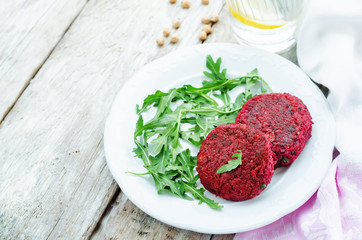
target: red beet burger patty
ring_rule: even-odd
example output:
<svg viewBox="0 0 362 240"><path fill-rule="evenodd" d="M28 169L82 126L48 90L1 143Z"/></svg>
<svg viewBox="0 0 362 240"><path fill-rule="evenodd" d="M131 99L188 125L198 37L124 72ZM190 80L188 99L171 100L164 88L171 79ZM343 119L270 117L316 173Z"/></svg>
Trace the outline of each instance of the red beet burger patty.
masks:
<svg viewBox="0 0 362 240"><path fill-rule="evenodd" d="M312 118L307 108L299 98L287 93L273 93L269 94L263 94L255 96L245 103L236 118L236 123L245 124L260 130L268 136L271 142L274 155L275 167L290 165L299 155L303 149L307 140L311 137L312 125Z"/></svg>
<svg viewBox="0 0 362 240"><path fill-rule="evenodd" d="M203 186L212 193L225 199L229 200L238 201L250 199L260 194L270 182L274 171L274 165L272 155L271 146L265 134L260 131L248 126L241 124L231 124L227 125L221 125L212 130L202 142L197 158L197 171ZM232 156L239 150L242 152L242 164L230 171L222 173L217 173L217 170L222 166L228 163L229 160L233 160Z"/></svg>

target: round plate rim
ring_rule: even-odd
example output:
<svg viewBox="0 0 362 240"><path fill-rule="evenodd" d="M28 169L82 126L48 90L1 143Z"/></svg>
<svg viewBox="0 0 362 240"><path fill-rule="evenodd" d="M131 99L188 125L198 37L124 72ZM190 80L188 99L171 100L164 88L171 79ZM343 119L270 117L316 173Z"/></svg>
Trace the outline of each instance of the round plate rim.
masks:
<svg viewBox="0 0 362 240"><path fill-rule="evenodd" d="M104 146L107 164L114 178L122 190L131 201L144 212L153 217L165 223L176 227L201 233L216 234L226 234L247 231L261 227L273 222L295 210L302 205L315 193L324 177L328 173L328 168L322 169L323 170L318 180L319 183L309 189L303 198L285 208L284 211L280 211L273 216L263 219L256 223L247 227L239 226L235 226L219 227L215 226L207 227L194 226L184 222L180 222L176 219L172 219L157 214L135 197L122 179L114 164L115 159L112 156L111 151L113 151L112 140L112 134L115 134L112 128L112 118L113 118L121 95L129 89L142 71L147 71L162 63L168 62L168 59L173 59L180 55L183 56L189 52L196 51L206 53L212 49L235 49L238 51L243 51L245 50L252 51L267 57L271 57L278 60L278 64L287 65L296 71L303 72L297 66L285 59L279 56L256 48L227 43L211 43L209 44L203 44L177 50L166 55L148 64L138 71L120 90L115 99L105 125L104 134ZM334 129L334 120L326 99L323 103L328 110L329 115L325 117L329 119L329 127L334 130L330 134L330 140L328 143L330 150L330 158L333 152L335 135ZM310 81L309 86L316 89L322 100L325 99L321 91ZM307 79L308 78L306 74L303 73ZM156 187L155 189L155 194L157 194Z"/></svg>

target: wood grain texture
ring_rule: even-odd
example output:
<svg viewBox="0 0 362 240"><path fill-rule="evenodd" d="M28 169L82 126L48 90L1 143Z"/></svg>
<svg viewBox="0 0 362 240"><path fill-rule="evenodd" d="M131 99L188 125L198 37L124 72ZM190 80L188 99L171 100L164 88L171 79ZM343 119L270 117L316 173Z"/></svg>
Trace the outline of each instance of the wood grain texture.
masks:
<svg viewBox="0 0 362 240"><path fill-rule="evenodd" d="M192 240L209 240L212 235L197 233L176 228L162 223L146 214L130 202L124 194L119 194L115 202L111 204L111 208L104 218L99 227L92 236L91 239L117 239L121 240L126 239L138 239L142 240L151 239L170 239L181 240L185 239Z"/></svg>
<svg viewBox="0 0 362 240"><path fill-rule="evenodd" d="M149 216L132 204L122 192L121 192L107 213L102 219L98 227L91 237L91 239L219 239L228 240L233 239L234 234L224 235L201 234L172 227L158 221ZM197 34L202 30L201 16L220 13L224 6L223 1L210 1L210 5L206 6L196 1L192 2L193 4L190 9L186 10L182 9L179 4L171 5L167 3L161 6L158 12L156 23L157 27L150 32L145 32L144 35L151 43L150 47L154 52L155 55L151 58L152 60L176 49L202 43ZM182 21L181 27L177 30L172 29L172 33L176 33L181 41L177 44L170 44L167 37L163 47L156 47L155 42L156 36L161 36L163 27L170 27L173 17L180 17ZM218 42L233 38L231 32L222 28L228 22L221 18L218 23L213 25L213 29L220 25L220 32L216 31L209 36L212 37L208 42ZM134 9L131 12L136 12L136 16L140 10ZM142 28L137 25L137 30Z"/></svg>
<svg viewBox="0 0 362 240"><path fill-rule="evenodd" d="M111 239L117 240L130 239L138 239L142 240L153 239L170 239L181 240L185 239L192 240L231 240L234 238L234 234L217 235L203 234L176 228L160 222L146 214L135 206L124 194L120 193L115 201L111 203L109 209L103 217L98 227L94 232L90 238L94 240Z"/></svg>
<svg viewBox="0 0 362 240"><path fill-rule="evenodd" d="M210 240L232 240L234 238L235 234L224 234L220 235L213 235Z"/></svg>
<svg viewBox="0 0 362 240"><path fill-rule="evenodd" d="M91 237L91 239L182 239L202 239L225 240L232 240L235 234L219 235L213 235L196 233L175 228L159 222L146 214L132 204L122 192L121 192L117 198L116 202L112 203L110 208L107 213L102 219L98 227ZM176 31L180 38L180 43L176 45L169 45L166 38L166 45L157 49L155 57L159 57L177 48L186 46L190 44L198 44L202 42L198 39L198 33L201 29L203 24L191 19L200 19L200 16L207 15L214 13L219 13L219 23L213 24L212 28L213 32L204 43L223 42L237 43L233 35L230 25L229 13L226 5L220 1L216 4L211 2L210 6L198 6L194 8L194 13L191 8L190 11L184 11L179 8L171 6L166 6L167 11L173 16L181 16L187 20L182 23L181 31ZM160 22L164 23L165 19L170 22L171 18L164 16ZM153 34L157 36L157 31ZM167 24L162 25L167 27Z"/></svg>
<svg viewBox="0 0 362 240"><path fill-rule="evenodd" d="M72 22L77 16L86 3L86 0L65 0L61 1L53 0L19 0L15 1L0 1L0 102L0 123L29 83L29 82L47 58Z"/></svg>
<svg viewBox="0 0 362 240"><path fill-rule="evenodd" d="M6 21L1 29L0 47L0 121L7 114L0 127L0 239L85 239L91 236L95 239L168 239L231 239L233 235L212 235L190 232L168 226L146 215L131 203L118 188L107 168L103 150L103 129L108 112L115 96L124 83L140 68L155 59L177 49L201 43L197 35L202 28L201 16L220 12L220 21L213 26L213 32L206 42L231 41L232 35L227 23L223 1L213 0L206 6L199 1L191 1L191 9L182 9L179 0L174 6L165 0L92 0L88 2L68 31L67 27L83 6L83 1L8 1L3 9L10 10L1 12L0 19ZM161 35L164 27L170 27L174 17L180 17L182 21L180 29L171 31L179 35L180 41L176 44L170 44L167 37L164 47L158 47L154 41ZM112 206L107 208L112 199L116 199ZM21 22L19 29L17 21Z"/></svg>
<svg viewBox="0 0 362 240"><path fill-rule="evenodd" d="M175 49L199 43L198 32L201 27L201 14L218 10L222 4L218 2L207 7L194 5L189 10L185 10L176 5L170 6L167 1L156 1L109 0L105 1L90 1L33 79L4 120L0 128L0 236L4 239L81 239L89 237L112 197L118 190L106 165L103 150L102 139L105 120L113 100L120 87L132 76L134 72L150 61ZM155 43L156 36L162 33L162 28L168 24L175 14L185 19L178 31L180 42L174 45L168 44L160 49ZM169 236L185 236L196 239L200 237L208 239L208 235L202 235L173 228L169 228L156 220L146 217L150 221L161 229L167 229ZM135 226L129 235L142 231L143 223ZM136 207L128 203L128 211L139 212ZM128 239L122 232L116 232L115 236L123 236ZM20 51L21 47L16 47L14 51ZM150 11L160 13L149 15ZM186 19L186 14L192 14ZM11 88L6 84L5 89Z"/></svg>

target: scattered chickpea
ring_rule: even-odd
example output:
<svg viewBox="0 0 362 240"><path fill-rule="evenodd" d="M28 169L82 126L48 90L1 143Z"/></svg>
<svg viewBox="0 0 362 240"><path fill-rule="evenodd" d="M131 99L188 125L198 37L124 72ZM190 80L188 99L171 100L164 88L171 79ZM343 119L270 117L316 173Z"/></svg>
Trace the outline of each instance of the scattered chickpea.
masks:
<svg viewBox="0 0 362 240"><path fill-rule="evenodd" d="M164 37L159 37L156 41L156 42L159 46L163 46L164 44L164 39L165 41Z"/></svg>
<svg viewBox="0 0 362 240"><path fill-rule="evenodd" d="M173 28L178 29L180 27L181 23L181 19L179 18L175 18L172 23Z"/></svg>
<svg viewBox="0 0 362 240"><path fill-rule="evenodd" d="M200 40L204 40L203 41L207 39L207 33L205 31L201 31L199 34L199 35Z"/></svg>
<svg viewBox="0 0 362 240"><path fill-rule="evenodd" d="M172 4L176 3L177 0L170 0L168 1Z"/></svg>
<svg viewBox="0 0 362 240"><path fill-rule="evenodd" d="M209 17L205 15L205 17L204 15L201 19L202 23L207 24L209 24L210 20L210 18Z"/></svg>
<svg viewBox="0 0 362 240"><path fill-rule="evenodd" d="M182 7L185 8L190 8L190 4L189 0L182 0L181 3Z"/></svg>
<svg viewBox="0 0 362 240"><path fill-rule="evenodd" d="M209 4L209 0L201 0L202 4L206 5Z"/></svg>
<svg viewBox="0 0 362 240"><path fill-rule="evenodd" d="M178 42L179 40L178 36L175 34L174 33L171 37L170 42L174 44Z"/></svg>
<svg viewBox="0 0 362 240"><path fill-rule="evenodd" d="M164 28L163 33L164 36L167 37L170 35L171 30L168 28Z"/></svg>
<svg viewBox="0 0 362 240"><path fill-rule="evenodd" d="M218 22L218 14L214 14L210 16L210 18L211 22L215 22L214 23Z"/></svg>
<svg viewBox="0 0 362 240"><path fill-rule="evenodd" d="M211 26L209 25L205 25L203 26L203 30L206 34L210 34L212 31Z"/></svg>

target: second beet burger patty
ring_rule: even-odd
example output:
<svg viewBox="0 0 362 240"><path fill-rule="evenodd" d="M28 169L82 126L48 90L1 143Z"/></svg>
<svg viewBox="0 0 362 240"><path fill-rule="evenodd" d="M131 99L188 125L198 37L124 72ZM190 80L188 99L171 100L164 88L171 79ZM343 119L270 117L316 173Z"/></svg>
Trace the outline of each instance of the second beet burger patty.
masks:
<svg viewBox="0 0 362 240"><path fill-rule="evenodd" d="M311 137L312 125L312 118L307 108L299 98L287 93L273 93L269 94L263 94L255 96L245 103L236 118L236 123L245 124L260 130L266 134L271 142L274 155L274 159L276 163L276 167L289 165L296 159L303 149L307 140Z"/></svg>
<svg viewBox="0 0 362 240"><path fill-rule="evenodd" d="M238 201L250 199L260 194L270 182L274 171L274 164L272 156L271 146L265 134L260 131L248 126L241 124L231 124L227 125L220 125L211 131L202 143L197 158L197 170L202 184L205 188L216 195L228 200ZM227 163L238 150L241 150L242 156L242 164L230 171L222 173L217 173L218 169Z"/></svg>

